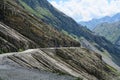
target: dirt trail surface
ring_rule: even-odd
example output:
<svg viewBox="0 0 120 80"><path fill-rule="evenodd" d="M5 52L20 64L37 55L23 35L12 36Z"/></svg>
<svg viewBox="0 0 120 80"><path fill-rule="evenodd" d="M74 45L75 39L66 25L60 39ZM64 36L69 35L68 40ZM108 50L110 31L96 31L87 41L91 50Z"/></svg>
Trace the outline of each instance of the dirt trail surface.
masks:
<svg viewBox="0 0 120 80"><path fill-rule="evenodd" d="M29 69L17 68L13 67L15 68L5 65L0 65L0 77L1 79L0 80L2 79L3 80L74 80L76 79L70 76L65 75L61 75L48 72L42 71L38 71L30 69L29 71Z"/></svg>

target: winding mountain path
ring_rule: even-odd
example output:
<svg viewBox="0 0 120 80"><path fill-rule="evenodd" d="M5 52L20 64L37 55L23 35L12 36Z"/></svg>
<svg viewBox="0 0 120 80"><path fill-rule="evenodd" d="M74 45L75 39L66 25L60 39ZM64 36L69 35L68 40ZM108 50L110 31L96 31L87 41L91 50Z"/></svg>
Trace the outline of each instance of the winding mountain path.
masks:
<svg viewBox="0 0 120 80"><path fill-rule="evenodd" d="M14 65L10 65L12 64L8 62L10 61L6 61L9 59L6 60L6 57L9 56L17 54L17 55L31 52L36 51L38 50L36 49L29 49L29 50L22 52L17 53L17 52L12 53L2 54L0 56L0 80L75 80L75 78L67 75L61 75L49 72L43 71L42 70L40 71L34 69L30 69L24 68L21 67L16 64L17 65L16 67L14 63Z"/></svg>

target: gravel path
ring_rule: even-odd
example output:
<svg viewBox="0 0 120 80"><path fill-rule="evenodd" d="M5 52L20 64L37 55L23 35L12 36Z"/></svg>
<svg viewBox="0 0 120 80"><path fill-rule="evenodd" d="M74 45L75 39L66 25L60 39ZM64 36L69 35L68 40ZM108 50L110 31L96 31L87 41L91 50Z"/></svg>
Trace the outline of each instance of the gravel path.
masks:
<svg viewBox="0 0 120 80"><path fill-rule="evenodd" d="M74 80L76 79L72 77L67 75L61 75L48 72L42 71L31 70L19 68L16 68L4 65L0 65L0 78L3 80Z"/></svg>

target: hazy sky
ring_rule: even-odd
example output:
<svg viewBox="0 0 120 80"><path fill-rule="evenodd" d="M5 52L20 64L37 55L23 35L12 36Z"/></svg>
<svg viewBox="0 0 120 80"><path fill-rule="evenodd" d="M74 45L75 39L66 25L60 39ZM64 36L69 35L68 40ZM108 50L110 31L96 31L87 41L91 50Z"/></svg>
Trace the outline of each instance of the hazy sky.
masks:
<svg viewBox="0 0 120 80"><path fill-rule="evenodd" d="M120 12L120 0L48 0L50 3L58 9L60 10L69 16L73 18L77 21L79 22L80 21L85 21L90 20L94 18L99 18L105 16L111 16L119 12Z"/></svg>

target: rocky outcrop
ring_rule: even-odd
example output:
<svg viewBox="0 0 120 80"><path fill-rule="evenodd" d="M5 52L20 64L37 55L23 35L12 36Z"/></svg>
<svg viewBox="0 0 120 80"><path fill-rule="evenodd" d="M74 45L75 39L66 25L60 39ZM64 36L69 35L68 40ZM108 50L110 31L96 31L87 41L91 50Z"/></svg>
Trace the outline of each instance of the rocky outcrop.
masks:
<svg viewBox="0 0 120 80"><path fill-rule="evenodd" d="M96 53L93 52L83 48L73 48L75 47L68 48L62 47L64 48L49 48L35 49L29 50L22 52L15 54L17 53L14 53L4 54L0 56L0 63L4 65L9 65L18 67L21 66L25 68L32 69L43 70L57 73L62 74L69 74L75 77L79 77L83 79L84 80L114 80L115 77L117 77L116 72L117 74L116 70L105 63L103 61L101 56Z"/></svg>

